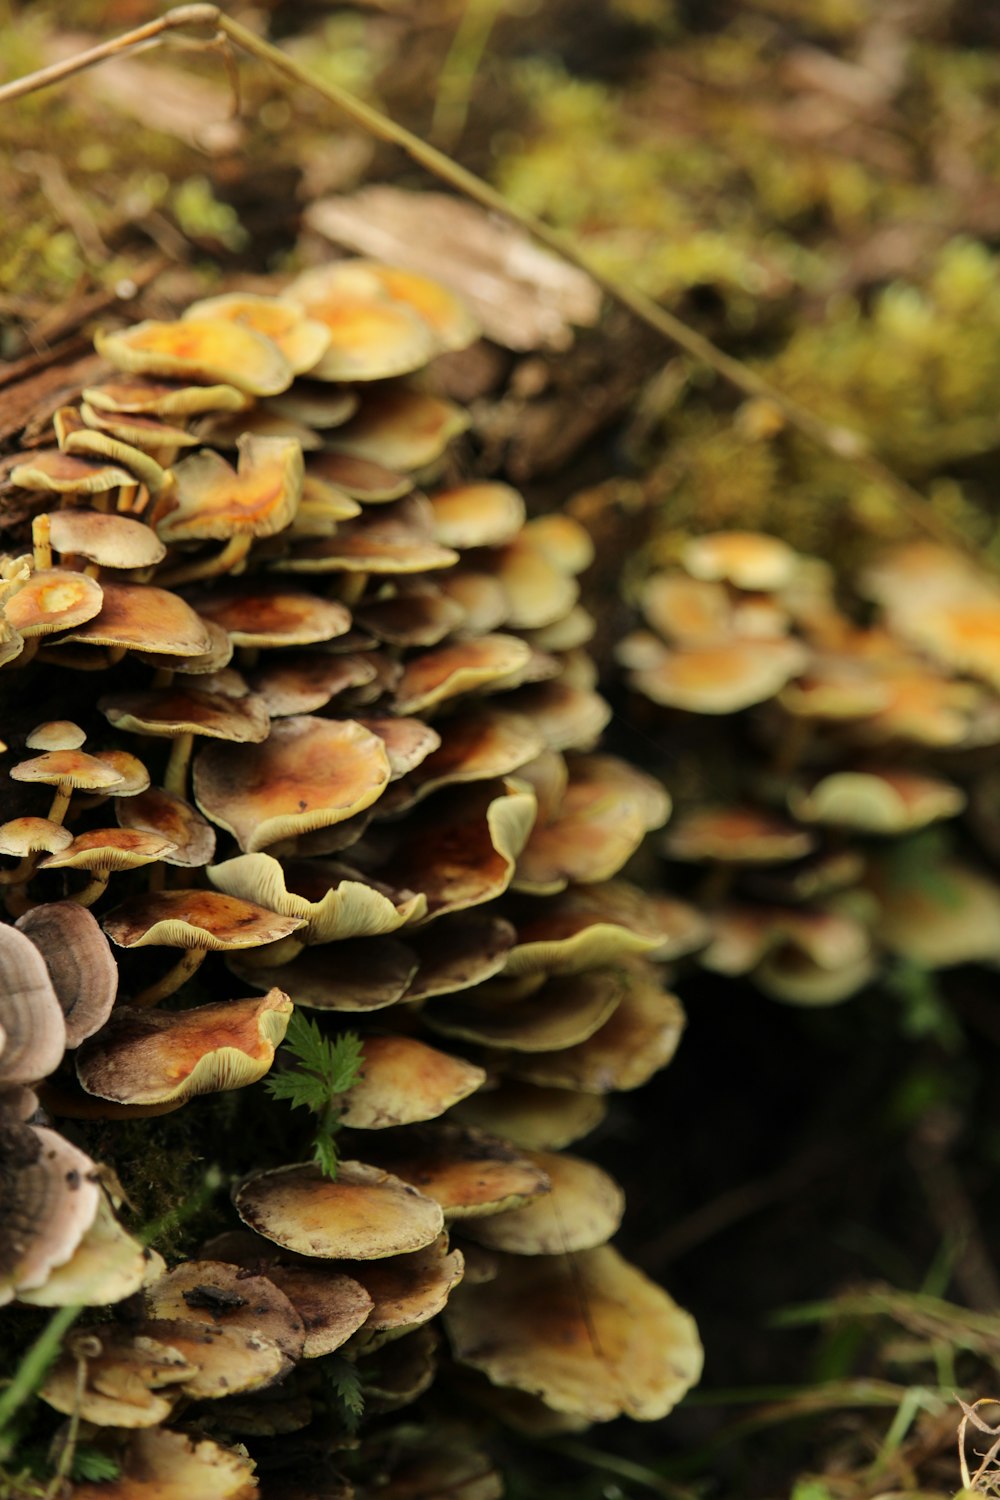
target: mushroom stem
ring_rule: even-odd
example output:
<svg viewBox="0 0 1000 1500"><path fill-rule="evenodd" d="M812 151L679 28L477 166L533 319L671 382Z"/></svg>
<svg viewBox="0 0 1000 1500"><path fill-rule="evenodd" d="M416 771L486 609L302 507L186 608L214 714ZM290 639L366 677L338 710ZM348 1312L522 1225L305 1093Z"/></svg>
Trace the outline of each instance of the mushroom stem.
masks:
<svg viewBox="0 0 1000 1500"><path fill-rule="evenodd" d="M52 822L59 824L63 823L69 806L72 794L72 784L68 779L58 783L52 802L46 816Z"/></svg>
<svg viewBox="0 0 1000 1500"><path fill-rule="evenodd" d="M156 982L132 997L131 1004L137 1007L150 1007L172 994L192 975L197 971L207 955L208 949L189 949L183 955L181 959Z"/></svg>
<svg viewBox="0 0 1000 1500"><path fill-rule="evenodd" d="M173 668L156 668L154 675L153 682L153 688L167 688L171 686L175 675Z"/></svg>
<svg viewBox="0 0 1000 1500"><path fill-rule="evenodd" d="M357 603L364 592L368 581L368 574L364 572L346 574L340 581L338 595L340 601L349 607Z"/></svg>
<svg viewBox="0 0 1000 1500"><path fill-rule="evenodd" d="M232 576L242 571L242 564L250 549L252 537L248 532L231 537L221 551L208 558L165 572L159 580L167 587L213 577L225 573Z"/></svg>
<svg viewBox="0 0 1000 1500"><path fill-rule="evenodd" d="M772 774L781 779L786 779L795 771L801 762L811 742L815 725L814 720L804 716L798 716L788 725L776 749L772 766Z"/></svg>
<svg viewBox="0 0 1000 1500"><path fill-rule="evenodd" d="M132 509L134 500L138 490L138 483L134 484L121 486L118 491L117 506L118 513L129 513Z"/></svg>
<svg viewBox="0 0 1000 1500"><path fill-rule="evenodd" d="M53 559L50 537L51 524L49 514L39 514L32 522L32 535L34 564L36 571L52 569Z"/></svg>
<svg viewBox="0 0 1000 1500"><path fill-rule="evenodd" d="M77 904L88 907L92 906L101 896L107 887L110 871L94 873L86 885L69 898Z"/></svg>
<svg viewBox="0 0 1000 1500"><path fill-rule="evenodd" d="M699 889L697 898L698 904L711 908L721 905L728 895L735 875L735 865L726 861L716 861L710 867Z"/></svg>
<svg viewBox="0 0 1000 1500"><path fill-rule="evenodd" d="M189 733L178 736L173 742L164 778L164 790L182 799L185 795L188 769L193 749L194 735Z"/></svg>

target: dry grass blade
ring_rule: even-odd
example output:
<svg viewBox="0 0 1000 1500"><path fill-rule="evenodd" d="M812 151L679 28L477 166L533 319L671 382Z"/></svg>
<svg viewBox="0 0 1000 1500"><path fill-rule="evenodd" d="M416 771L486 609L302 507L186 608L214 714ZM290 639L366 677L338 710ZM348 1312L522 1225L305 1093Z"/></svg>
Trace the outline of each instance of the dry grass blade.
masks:
<svg viewBox="0 0 1000 1500"><path fill-rule="evenodd" d="M1000 1406L1000 1402L995 1398L980 1398L970 1404L958 1398L963 1411L963 1416L958 1429L958 1452L963 1486L967 1490L989 1496L1000 1496L1000 1424L991 1426L976 1413L983 1406ZM980 1462L975 1471L970 1473L967 1450L968 1427L970 1423L977 1430L995 1439L985 1454L975 1453Z"/></svg>

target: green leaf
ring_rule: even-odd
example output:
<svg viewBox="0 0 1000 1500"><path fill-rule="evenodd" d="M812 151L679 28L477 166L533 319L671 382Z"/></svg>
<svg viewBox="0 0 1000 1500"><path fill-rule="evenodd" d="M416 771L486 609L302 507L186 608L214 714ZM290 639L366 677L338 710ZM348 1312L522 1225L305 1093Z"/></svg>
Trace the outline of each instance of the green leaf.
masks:
<svg viewBox="0 0 1000 1500"><path fill-rule="evenodd" d="M339 1154L335 1136L335 1127L328 1127L324 1130L318 1131L314 1141L314 1160L320 1167L324 1175L332 1180L336 1179L339 1160Z"/></svg>
<svg viewBox="0 0 1000 1500"><path fill-rule="evenodd" d="M318 1114L327 1108L332 1097L347 1092L359 1078L363 1061L363 1050L360 1038L350 1031L332 1039L325 1036L318 1024L296 1010L291 1017L284 1041L284 1051L297 1061L298 1067L270 1077L265 1084L273 1097L285 1099L294 1107L306 1107Z"/></svg>
<svg viewBox="0 0 1000 1500"><path fill-rule="evenodd" d="M364 1413L364 1398L359 1374L354 1364L341 1355L332 1355L322 1361L320 1367L339 1405L342 1418L349 1432L355 1432Z"/></svg>
<svg viewBox="0 0 1000 1500"><path fill-rule="evenodd" d="M76 1481L89 1481L96 1482L115 1479L121 1474L121 1467L112 1457L92 1447L80 1445L75 1451L70 1469L70 1477Z"/></svg>

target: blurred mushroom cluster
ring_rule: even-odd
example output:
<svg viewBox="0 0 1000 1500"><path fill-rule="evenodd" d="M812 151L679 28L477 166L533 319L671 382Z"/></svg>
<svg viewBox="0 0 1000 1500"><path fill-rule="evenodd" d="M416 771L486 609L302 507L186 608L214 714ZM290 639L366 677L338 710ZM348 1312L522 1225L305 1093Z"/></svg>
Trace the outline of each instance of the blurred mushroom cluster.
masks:
<svg viewBox="0 0 1000 1500"><path fill-rule="evenodd" d="M450 446L467 416L414 377L435 355L468 347L477 331L460 302L433 281L369 261L310 270L278 295L232 293L193 305L179 318L99 334L104 375L54 415L52 444L20 453L9 475L31 524L30 550L0 560L7 797L1 835L6 981L0 1024L5 1181L21 1202L0 1267L8 1299L102 1308L73 1329L40 1394L121 1465L119 1480L75 1485L75 1495L244 1495L256 1485L244 1442L288 1495L303 1494L312 1465L334 1495L331 1466L358 1442L329 1392L345 1379L376 1419L426 1392L443 1361L493 1415L523 1431L561 1431L616 1416L662 1417L698 1377L702 1355L692 1319L610 1245L625 1207L619 1185L572 1148L603 1121L608 1093L638 1087L671 1059L685 1021L662 964L705 945L707 924L690 905L641 891L618 874L671 807L657 780L597 748L609 714L585 647L593 627L576 582L593 554L587 532L561 513L530 519L517 490L465 476ZM336 1175L312 1157L308 1122L259 1088L232 1119L224 1157L238 1162L226 1224L192 1256L168 1266L115 1221L116 1187L73 1142L147 1120L304 1067L283 1040L295 1007L307 1011L324 1039L360 1035L361 1079L326 1102L342 1129ZM476 1452L379 1448L378 1422L363 1440L381 1455L358 1494L499 1493L499 1478Z"/></svg>
<svg viewBox="0 0 1000 1500"><path fill-rule="evenodd" d="M674 564L647 577L639 600L645 622L617 648L631 688L653 705L663 744L681 747L669 776L681 805L660 846L675 879L704 911L711 933L696 961L723 976L747 976L768 996L795 1004L821 1006L846 1000L881 975L918 977L962 963L1000 963L1000 884L990 867L1000 852L996 758L1000 727L1000 588L975 560L932 542L894 545L853 578L841 579L826 561L797 554L778 538L757 533L718 532L679 541Z"/></svg>

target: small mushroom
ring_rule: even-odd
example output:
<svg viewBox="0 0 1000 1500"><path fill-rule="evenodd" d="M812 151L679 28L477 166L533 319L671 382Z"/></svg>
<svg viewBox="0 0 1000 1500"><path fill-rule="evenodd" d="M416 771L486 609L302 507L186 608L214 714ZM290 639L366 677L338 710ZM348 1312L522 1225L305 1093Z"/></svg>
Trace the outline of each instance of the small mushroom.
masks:
<svg viewBox="0 0 1000 1500"><path fill-rule="evenodd" d="M271 339L242 324L220 318L197 318L177 323L149 321L139 323L119 332L98 332L94 341L99 353L115 367L129 374L176 377L190 381L229 385L248 394L262 396L280 393L292 383L293 372L285 356Z"/></svg>
<svg viewBox="0 0 1000 1500"><path fill-rule="evenodd" d="M40 861L39 869L74 868L89 871L92 877L86 886L74 894L73 900L81 906L89 907L102 896L113 872L132 869L156 862L174 849L172 842L161 835L117 827L108 829L96 829L77 835L67 847Z"/></svg>
<svg viewBox="0 0 1000 1500"><path fill-rule="evenodd" d="M200 868L211 862L215 852L215 834L210 824L184 799L159 788L149 788L138 795L116 803L116 814L119 824L125 829L136 829L160 835L174 846L161 856L163 863L186 868Z"/></svg>
<svg viewBox="0 0 1000 1500"><path fill-rule="evenodd" d="M400 1136L366 1142L367 1150L375 1161L440 1204L446 1221L498 1214L522 1205L548 1191L549 1183L545 1171L504 1141L475 1130L437 1121L431 1124L411 1127Z"/></svg>
<svg viewBox="0 0 1000 1500"><path fill-rule="evenodd" d="M410 1037L377 1035L365 1038L362 1075L344 1098L340 1123L353 1128L370 1130L410 1124L438 1117L481 1086L487 1076L482 1068L442 1052Z"/></svg>
<svg viewBox="0 0 1000 1500"><path fill-rule="evenodd" d="M549 1193L518 1208L486 1218L473 1219L462 1227L468 1236L491 1249L523 1255L569 1255L605 1244L619 1228L625 1207L624 1192L606 1172L587 1160L562 1152L534 1150L524 1153L549 1179Z"/></svg>
<svg viewBox="0 0 1000 1500"><path fill-rule="evenodd" d="M568 1088L553 1088L505 1078L497 1088L479 1090L456 1107L453 1119L507 1139L521 1149L559 1151L593 1131L606 1118L607 1106L601 1095L584 1093Z"/></svg>

